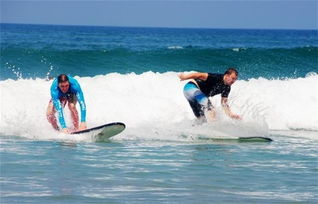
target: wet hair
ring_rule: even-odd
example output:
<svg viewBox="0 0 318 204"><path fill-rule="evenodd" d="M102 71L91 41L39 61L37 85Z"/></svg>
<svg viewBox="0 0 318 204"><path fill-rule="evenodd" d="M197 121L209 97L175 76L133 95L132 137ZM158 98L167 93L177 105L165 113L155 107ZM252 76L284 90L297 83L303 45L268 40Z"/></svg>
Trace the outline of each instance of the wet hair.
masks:
<svg viewBox="0 0 318 204"><path fill-rule="evenodd" d="M58 79L58 83L68 82L69 80L68 76L64 74L60 74L57 79Z"/></svg>
<svg viewBox="0 0 318 204"><path fill-rule="evenodd" d="M229 75L233 73L235 73L237 77L238 75L238 71L234 68L229 68L225 71L224 75Z"/></svg>

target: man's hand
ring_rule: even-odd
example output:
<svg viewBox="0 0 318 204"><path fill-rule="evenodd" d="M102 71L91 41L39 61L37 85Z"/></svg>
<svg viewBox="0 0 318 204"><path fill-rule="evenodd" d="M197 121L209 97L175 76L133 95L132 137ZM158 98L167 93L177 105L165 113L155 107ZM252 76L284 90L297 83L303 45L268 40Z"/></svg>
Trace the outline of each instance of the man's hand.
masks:
<svg viewBox="0 0 318 204"><path fill-rule="evenodd" d="M180 79L180 81L186 80L185 74L183 73L179 73L178 76Z"/></svg>
<svg viewBox="0 0 318 204"><path fill-rule="evenodd" d="M229 106L227 102L228 100L227 98L223 97L221 99L221 103L223 108L225 112L230 118L235 119L241 120L242 119L239 115L232 113Z"/></svg>
<svg viewBox="0 0 318 204"><path fill-rule="evenodd" d="M236 114L232 114L234 113L230 114L230 116L231 118L241 120L242 119L241 116L240 116Z"/></svg>
<svg viewBox="0 0 318 204"><path fill-rule="evenodd" d="M79 131L87 129L86 122L81 122L79 126Z"/></svg>

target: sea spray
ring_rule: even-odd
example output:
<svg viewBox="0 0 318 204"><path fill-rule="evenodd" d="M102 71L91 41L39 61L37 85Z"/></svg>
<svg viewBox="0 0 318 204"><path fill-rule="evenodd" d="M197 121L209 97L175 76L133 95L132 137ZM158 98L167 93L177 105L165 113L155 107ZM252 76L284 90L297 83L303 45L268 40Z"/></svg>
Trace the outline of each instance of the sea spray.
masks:
<svg viewBox="0 0 318 204"><path fill-rule="evenodd" d="M156 137L164 139L178 139L182 135L199 135L224 136L228 135L237 136L262 136L268 134L267 129L284 130L292 129L313 130L318 130L317 112L316 105L318 101L318 95L313 91L318 89L318 80L317 75L311 75L305 78L278 80L269 80L261 78L246 80L238 80L232 87L229 100L232 111L242 116L242 121L235 121L225 116L220 104L220 96L216 96L210 99L216 108L218 114L216 123L210 126L190 127L195 124L195 119L190 107L182 93L183 86L187 82L180 82L176 72L159 73L148 72L141 74L130 73L124 75L116 73L91 77L75 77L80 83L84 93L87 106L87 123L90 127L110 122L119 121L126 123L127 127L126 135L132 136ZM55 137L56 133L47 122L45 114L47 105L50 99L49 89L52 81L37 78L33 79L5 80L0 82L1 98L1 117L0 132L4 135L16 135L26 137L46 138ZM67 123L71 124L67 107L65 108Z"/></svg>

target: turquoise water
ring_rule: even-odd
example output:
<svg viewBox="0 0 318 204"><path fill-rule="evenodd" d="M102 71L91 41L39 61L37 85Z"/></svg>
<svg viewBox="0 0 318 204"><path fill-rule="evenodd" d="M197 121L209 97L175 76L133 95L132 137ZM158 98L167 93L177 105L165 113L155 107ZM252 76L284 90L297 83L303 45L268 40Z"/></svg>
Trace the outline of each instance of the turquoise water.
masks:
<svg viewBox="0 0 318 204"><path fill-rule="evenodd" d="M285 30L181 29L30 25L1 24L0 93L0 155L1 159L0 180L1 203L218 203L318 203L318 108L318 38L317 31ZM44 114L50 97L49 90L52 81L48 80L61 73L71 74L79 81L84 92L87 108L87 125L91 127L117 121L126 123L126 130L107 142L96 142L90 134L66 135L53 131ZM193 114L182 92L185 82L180 82L177 76L178 72L190 71L222 72L231 65L239 69L239 79L232 87L229 99L232 110L242 116L243 120L235 122L224 115L218 96L211 98L217 112L217 120L212 124L196 125ZM272 138L274 142L238 142L237 137L259 136ZM66 123L70 125L69 112L65 109Z"/></svg>
<svg viewBox="0 0 318 204"><path fill-rule="evenodd" d="M271 135L276 141L271 143L201 142L190 142L144 141L140 140L128 141L114 141L107 143L78 143L51 141L39 141L7 138L1 140L1 187L2 203L22 203L26 202L37 203L169 203L280 203L317 203L317 148L318 142L309 139Z"/></svg>
<svg viewBox="0 0 318 204"><path fill-rule="evenodd" d="M123 74L134 72L140 74L147 71L161 72L174 71L199 71L222 72L228 67L233 66L239 68L241 79L247 79L257 77L275 78L280 77L303 77L309 72L313 71L317 72L318 61L317 57L318 49L318 38L317 30L248 30L214 29L135 28L107 27L27 25L1 24L1 80L9 78L33 78L37 77L45 78L48 73L52 78L62 72L66 72L72 75L85 76L92 76L115 72Z"/></svg>

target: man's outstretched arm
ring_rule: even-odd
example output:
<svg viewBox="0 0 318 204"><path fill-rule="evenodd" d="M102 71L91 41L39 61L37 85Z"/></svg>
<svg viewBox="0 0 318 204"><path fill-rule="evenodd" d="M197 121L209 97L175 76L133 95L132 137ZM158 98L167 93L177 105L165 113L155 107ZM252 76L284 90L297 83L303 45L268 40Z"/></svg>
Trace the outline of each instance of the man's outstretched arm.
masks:
<svg viewBox="0 0 318 204"><path fill-rule="evenodd" d="M207 80L208 76L208 73L191 73L189 74L181 73L177 75L179 76L177 77L179 77L181 81L191 79L199 79L204 81Z"/></svg>
<svg viewBox="0 0 318 204"><path fill-rule="evenodd" d="M227 98L223 97L221 99L221 103L224 110L226 114L227 115L232 118L235 119L240 119L242 118L238 115L231 112L233 111L231 111L229 106L227 102L228 100Z"/></svg>

